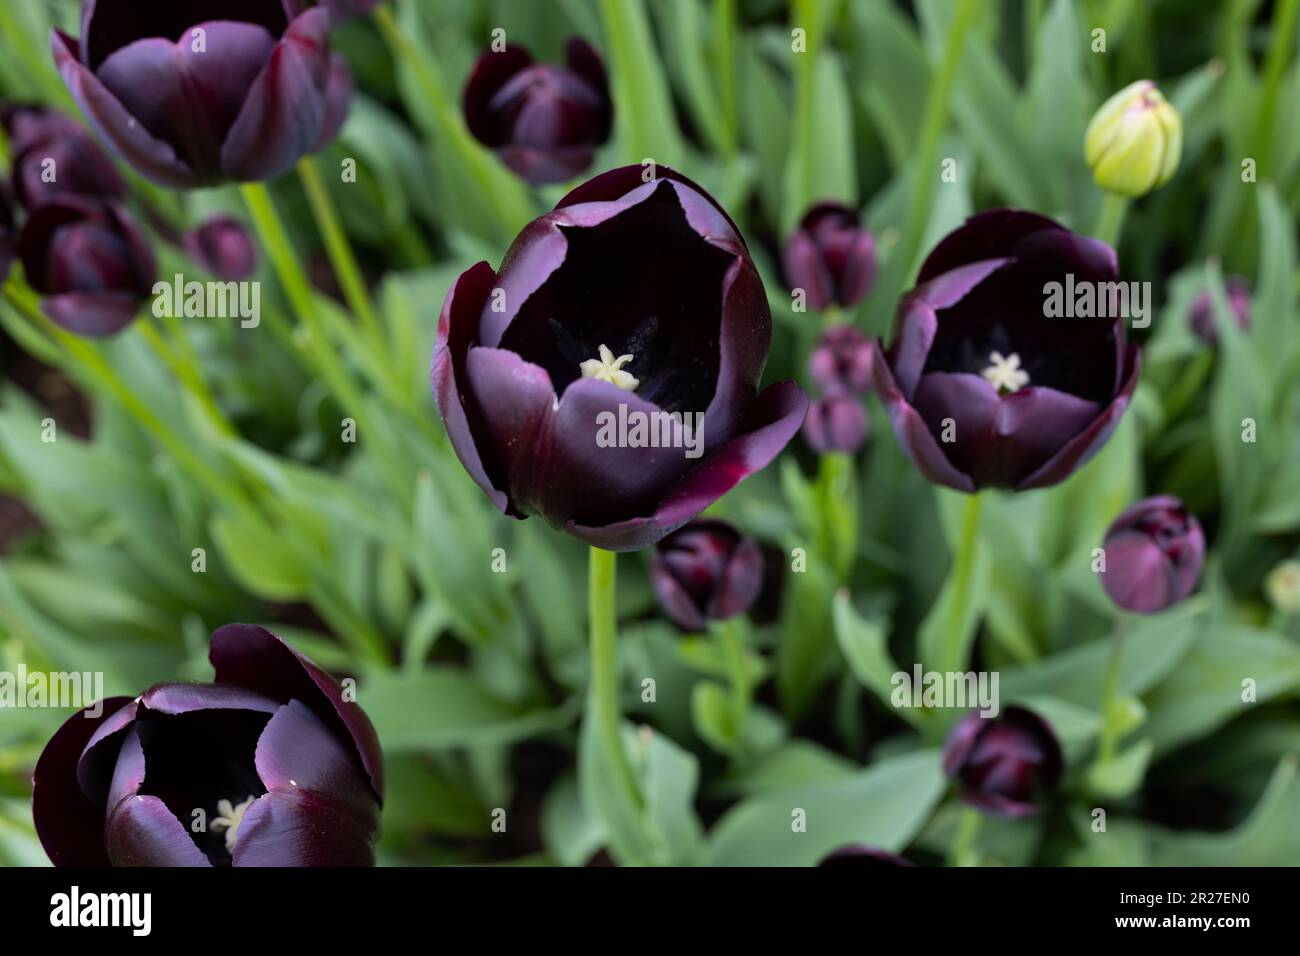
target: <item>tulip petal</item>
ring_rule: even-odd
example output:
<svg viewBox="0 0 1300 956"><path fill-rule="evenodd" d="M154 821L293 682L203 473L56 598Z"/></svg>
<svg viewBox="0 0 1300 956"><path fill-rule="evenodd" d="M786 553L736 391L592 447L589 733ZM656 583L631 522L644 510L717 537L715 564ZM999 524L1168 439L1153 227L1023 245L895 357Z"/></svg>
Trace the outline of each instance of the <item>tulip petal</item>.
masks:
<svg viewBox="0 0 1300 956"><path fill-rule="evenodd" d="M462 96L462 106L467 125L472 135L481 143L493 149L506 144L506 131L498 125L496 113L490 107L492 98L514 76L532 65L533 59L528 50L520 46L507 44L503 50L484 53L474 64Z"/></svg>
<svg viewBox="0 0 1300 956"><path fill-rule="evenodd" d="M493 471L503 476L513 507L528 510L541 509L540 495L547 485L547 456L543 454L544 440L556 402L555 392L545 371L512 351L472 346L466 359L468 389L484 431L484 445L492 449L498 458L493 464Z"/></svg>
<svg viewBox="0 0 1300 956"><path fill-rule="evenodd" d="M902 393L884 356L882 342L873 353L873 378L890 418L891 425L904 451L927 480L965 492L975 491L975 485L971 477L958 469L942 450L938 441L929 426Z"/></svg>
<svg viewBox="0 0 1300 956"><path fill-rule="evenodd" d="M1100 574L1103 586L1114 603L1129 611L1149 614L1163 610L1178 600L1178 581L1173 565L1149 536L1135 531L1122 531L1108 537L1105 543L1106 568Z"/></svg>
<svg viewBox="0 0 1300 956"><path fill-rule="evenodd" d="M122 799L108 814L105 836L108 857L115 867L153 866L158 867L206 867L212 865L179 820L157 796L135 794Z"/></svg>
<svg viewBox="0 0 1300 956"><path fill-rule="evenodd" d="M304 702L329 726L353 743L357 758L367 774L377 797L382 801L384 789L382 751L373 725L358 704L344 699L342 687L328 674L264 627L246 624L231 624L220 628L212 635L209 656L216 673L216 683L234 685L283 701L294 699Z"/></svg>
<svg viewBox="0 0 1300 956"><path fill-rule="evenodd" d="M331 56L329 76L325 92L325 112L320 133L309 151L315 153L327 147L334 141L347 118L354 91L353 75L345 57L341 54L336 53Z"/></svg>
<svg viewBox="0 0 1300 956"><path fill-rule="evenodd" d="M105 804L117 760L125 734L137 717L139 698L128 699L128 703L102 721L86 743L76 767L76 777L81 790L88 798L101 805Z"/></svg>
<svg viewBox="0 0 1300 956"><path fill-rule="evenodd" d="M374 864L373 847L377 825L374 813L365 814L313 791L296 788L291 790L269 792L257 798L244 813L232 857L234 867L366 867Z"/></svg>
<svg viewBox="0 0 1300 956"><path fill-rule="evenodd" d="M909 402L913 399L937 331L937 316L928 302L918 297L910 295L900 305L897 336L889 362L897 387ZM883 343L873 351L883 361Z"/></svg>
<svg viewBox="0 0 1300 956"><path fill-rule="evenodd" d="M150 688L139 700L150 711L161 714L176 715L197 711L218 709L247 710L270 714L274 714L282 705L277 701L240 686L216 684L177 683L163 683Z"/></svg>
<svg viewBox="0 0 1300 956"><path fill-rule="evenodd" d="M116 334L132 323L140 310L140 298L129 294L118 292L70 292L45 298L42 302L42 309L50 319L63 328L82 336L91 337L107 337Z"/></svg>
<svg viewBox="0 0 1300 956"><path fill-rule="evenodd" d="M787 284L792 290L803 289L808 306L815 310L824 310L835 301L836 290L834 280L820 250L806 231L799 229L788 239L782 250L783 269Z"/></svg>
<svg viewBox="0 0 1300 956"><path fill-rule="evenodd" d="M79 783L78 767L83 754L96 732L132 703L130 697L112 697L102 701L102 712L96 717L88 716L85 710L76 713L63 724L46 745L37 762L32 779L32 812L34 825L42 846L55 866L105 866L109 863L104 844L104 807L87 797Z"/></svg>
<svg viewBox="0 0 1300 956"><path fill-rule="evenodd" d="M752 401L767 357L771 338L771 315L762 281L748 257L738 256L728 269L723 282L720 334L720 357L716 390L706 411L705 424L708 440L714 448L732 438L742 414Z"/></svg>
<svg viewBox="0 0 1300 956"><path fill-rule="evenodd" d="M1036 213L1013 209L995 209L976 214L942 240L931 252L922 266L917 281L922 284L941 274L974 262L1013 256L1016 243L1024 236L1045 229L1063 229L1057 222Z"/></svg>
<svg viewBox="0 0 1300 956"><path fill-rule="evenodd" d="M275 46L260 73L256 76L221 148L220 163L225 174L240 181L268 180L288 170L317 143L325 129L327 114L326 92L331 78L331 61L329 51L329 13L322 7L315 7L296 17Z"/></svg>
<svg viewBox="0 0 1300 956"><path fill-rule="evenodd" d="M687 633L704 631L707 626L707 621L702 610L675 576L655 562L651 567L650 579L657 599L667 616Z"/></svg>
<svg viewBox="0 0 1300 956"><path fill-rule="evenodd" d="M74 41L61 31L53 30L51 36L55 62L74 99L98 135L132 167L156 183L176 189L192 188L200 184L200 178L177 154L173 146L152 135L78 58Z"/></svg>
<svg viewBox="0 0 1300 956"><path fill-rule="evenodd" d="M254 759L259 778L270 793L298 789L312 791L327 799L345 804L360 816L370 815L375 818L374 830L378 828L377 805L373 791L346 749L346 737L342 741L302 701L292 700L273 715L258 740Z"/></svg>
<svg viewBox="0 0 1300 956"><path fill-rule="evenodd" d="M763 585L764 563L761 549L754 539L742 536L724 568L722 579L716 593L712 613L713 618L724 619L746 612L757 601Z"/></svg>

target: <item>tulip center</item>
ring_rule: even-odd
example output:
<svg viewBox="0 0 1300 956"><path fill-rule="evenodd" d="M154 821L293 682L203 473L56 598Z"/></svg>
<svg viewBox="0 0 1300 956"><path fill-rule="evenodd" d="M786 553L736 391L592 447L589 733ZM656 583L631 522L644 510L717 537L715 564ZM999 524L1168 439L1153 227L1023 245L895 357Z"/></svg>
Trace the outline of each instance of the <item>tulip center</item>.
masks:
<svg viewBox="0 0 1300 956"><path fill-rule="evenodd" d="M629 372L623 370L623 366L631 362L634 356L630 353L621 355L616 358L608 347L601 343L599 347L599 358L582 361L579 366L583 378L593 378L611 383L623 390L634 391L640 384L639 380Z"/></svg>
<svg viewBox="0 0 1300 956"><path fill-rule="evenodd" d="M238 831L244 815L256 798L250 795L247 799L237 805L232 805L231 801L226 799L220 800L217 805L218 813L211 822L210 827L215 833L225 829L225 845L228 852L233 850L238 838Z"/></svg>
<svg viewBox="0 0 1300 956"><path fill-rule="evenodd" d="M995 350L990 353L990 365L982 371L982 377L1001 394L1014 393L1030 383L1030 377L1027 372L1020 368L1020 356L1014 352L1004 357L1001 353Z"/></svg>

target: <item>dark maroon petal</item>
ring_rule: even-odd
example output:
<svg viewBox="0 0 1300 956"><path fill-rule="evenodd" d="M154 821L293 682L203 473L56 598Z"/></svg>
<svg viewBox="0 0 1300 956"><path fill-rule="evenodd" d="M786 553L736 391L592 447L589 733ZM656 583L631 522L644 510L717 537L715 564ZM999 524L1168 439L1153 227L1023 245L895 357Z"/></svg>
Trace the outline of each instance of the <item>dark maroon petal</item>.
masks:
<svg viewBox="0 0 1300 956"><path fill-rule="evenodd" d="M917 286L910 295L923 300L935 311L949 308L960 301L989 276L1015 261L1009 258L994 258L969 263L940 274Z"/></svg>
<svg viewBox="0 0 1300 956"><path fill-rule="evenodd" d="M783 249L783 266L787 284L793 290L803 289L806 297L806 304L814 310L823 310L835 302L835 288L834 281L819 249L806 231L799 229L788 239Z"/></svg>
<svg viewBox="0 0 1300 956"><path fill-rule="evenodd" d="M126 729L121 740L121 745L112 768L112 774L107 794L106 806L115 807L125 798L138 793L144 780L146 768L139 722L132 722Z"/></svg>
<svg viewBox="0 0 1300 956"><path fill-rule="evenodd" d="M310 149L313 153L325 148L334 141L347 118L354 90L354 82L352 73L345 57L341 54L336 53L331 56L329 75L325 92L325 112L320 133Z"/></svg>
<svg viewBox="0 0 1300 956"><path fill-rule="evenodd" d="M97 69L112 52L135 41L152 37L175 39L208 20L236 21L258 25L275 37L284 31L289 15L302 6L305 0L187 0L183 4L170 0L87 0L82 10L82 59L91 69Z"/></svg>
<svg viewBox="0 0 1300 956"><path fill-rule="evenodd" d="M856 844L836 849L823 858L817 865L822 868L877 868L912 867L916 865L904 858L876 847L864 844Z"/></svg>
<svg viewBox="0 0 1300 956"><path fill-rule="evenodd" d="M990 814L1011 819L1020 819L1036 816L1043 812L1044 807L1031 801L1023 801L1001 794L962 785L958 789L958 796L965 803Z"/></svg>
<svg viewBox="0 0 1300 956"><path fill-rule="evenodd" d="M737 257L727 272L723 282L720 334L720 358L716 391L707 409L705 420L706 438L714 448L731 438L744 412L753 401L770 345L771 335L771 315L763 285L753 264L747 257Z"/></svg>
<svg viewBox="0 0 1300 956"><path fill-rule="evenodd" d="M595 151L593 147L585 146L552 147L544 149L521 144L512 144L497 148L496 154L504 165L521 178L533 185L544 185L569 181L588 169L593 162Z"/></svg>
<svg viewBox="0 0 1300 956"><path fill-rule="evenodd" d="M302 702L294 700L279 709L267 724L257 744L255 760L258 775L269 792L304 790L347 806L359 816L372 815L377 832L378 818L375 794L351 757L345 741L340 739Z"/></svg>
<svg viewBox="0 0 1300 956"><path fill-rule="evenodd" d="M375 812L363 813L316 792L297 788L286 791L269 792L257 798L243 815L232 856L235 867L364 867L374 865L373 845L378 826Z"/></svg>
<svg viewBox="0 0 1300 956"><path fill-rule="evenodd" d="M497 508L505 513L508 506L507 496L488 477L472 431L466 405L468 394L468 381L464 366L469 349L477 337L479 316L486 306L497 276L486 262L480 262L462 274L448 292L441 311L431 376L435 401L453 447L466 470Z"/></svg>
<svg viewBox="0 0 1300 956"><path fill-rule="evenodd" d="M533 61L529 52L523 47L508 44L501 52L489 51L480 56L473 67L462 97L463 110L468 128L478 141L491 148L507 145L507 140L490 105L492 98L512 77L531 66Z"/></svg>
<svg viewBox="0 0 1300 956"><path fill-rule="evenodd" d="M183 243L187 253L202 267L223 281L240 281L251 277L256 270L257 251L252 238L241 222L232 217L220 214L209 218L196 229L189 232L184 236Z"/></svg>
<svg viewBox="0 0 1300 956"><path fill-rule="evenodd" d="M913 399L937 330L937 318L933 309L927 302L919 297L910 296L905 299L900 307L897 337L889 361L894 379L903 397L910 401ZM883 357L883 342L875 351ZM873 365L878 360L873 357Z"/></svg>
<svg viewBox="0 0 1300 956"><path fill-rule="evenodd" d="M929 373L922 376L913 399L914 407L941 445L944 454L956 468L969 476L980 487L988 476L994 476L993 463L984 461L990 451L990 440L999 403L998 392L980 376L963 373ZM942 437L949 421L953 424L951 442L943 442ZM988 474L975 472L983 468L988 468Z"/></svg>
<svg viewBox="0 0 1300 956"><path fill-rule="evenodd" d="M562 221L553 213L537 219L526 225L505 253L500 271L489 278L492 301L486 292L479 301L478 312L471 318L466 307L464 334L467 342L495 348L500 345L503 337L525 303L565 262L568 243L559 227L569 224L567 217ZM610 216L615 210L608 210Z"/></svg>
<svg viewBox="0 0 1300 956"><path fill-rule="evenodd" d="M246 23L217 21L200 24L207 34L204 50L196 53L188 31L176 41L159 37L139 40L112 53L95 72L103 84L152 135L171 144L186 164L205 180L213 183L222 177L221 151L226 135L252 93L253 84L276 46L275 38L262 27Z"/></svg>
<svg viewBox="0 0 1300 956"><path fill-rule="evenodd" d="M1106 538L1105 546L1106 567L1100 575L1104 589L1115 604L1132 612L1150 614L1163 610L1180 599L1178 584L1172 567L1163 553L1148 536L1129 530Z"/></svg>
<svg viewBox="0 0 1300 956"><path fill-rule="evenodd" d="M1014 251L1016 260L1031 269L1041 266L1058 268L1064 262L1066 271L1075 275L1077 281L1114 281L1118 276L1118 260L1116 251L1103 241L1074 233L1059 227L1029 233L1016 243Z"/></svg>
<svg viewBox="0 0 1300 956"><path fill-rule="evenodd" d="M977 261L1012 256L1017 242L1026 235L1046 229L1064 230L1058 223L1039 214L1011 209L997 209L975 214L938 244L926 259L918 276L918 283L922 284L943 273Z"/></svg>
<svg viewBox="0 0 1300 956"><path fill-rule="evenodd" d="M104 806L87 797L78 781L78 767L82 754L95 733L132 702L130 697L112 697L102 701L103 710L98 717L89 717L84 710L70 717L47 743L38 760L32 777L32 813L37 834L46 853L55 866L105 866L109 863L104 844ZM111 776L111 762L108 777L104 782L104 794Z"/></svg>
<svg viewBox="0 0 1300 956"><path fill-rule="evenodd" d="M762 589L764 577L764 562L761 549L754 539L743 536L731 554L725 566L722 579L715 595L712 616L717 619L725 619L748 611L757 600Z"/></svg>
<svg viewBox="0 0 1300 956"><path fill-rule="evenodd" d="M218 629L212 636L209 657L216 673L215 682L245 688L284 702L294 699L304 702L323 720L345 739L351 740L360 764L368 775L377 797L383 801L383 755L374 727L359 705L344 699L343 689L338 682L267 629L249 624L230 624Z"/></svg>
<svg viewBox="0 0 1300 956"><path fill-rule="evenodd" d="M802 427L802 433L805 440L813 450L821 454L833 452L856 454L864 445L868 435L869 424L865 407L857 396L845 393L835 393L812 401Z"/></svg>
<svg viewBox="0 0 1300 956"><path fill-rule="evenodd" d="M103 150L80 125L62 114L30 109L21 109L11 113L6 125L10 132L13 155L13 181L16 198L29 210L58 195L71 194L103 199L120 199L125 193L125 183ZM52 182L46 182L47 160L57 174Z"/></svg>
<svg viewBox="0 0 1300 956"><path fill-rule="evenodd" d="M282 705L276 700L239 686L189 683L163 683L150 688L140 699L148 710L161 714L176 715L202 710L249 710L269 714L275 713Z"/></svg>
<svg viewBox="0 0 1300 956"><path fill-rule="evenodd" d="M595 48L582 38L574 36L566 42L566 62L570 70L587 81L608 103L609 97L609 85L607 72L603 60ZM598 131L599 138L596 142L603 142L608 136L612 122L612 105L608 107L604 131Z"/></svg>
<svg viewBox="0 0 1300 956"><path fill-rule="evenodd" d="M965 764L975 746L979 736L985 725L985 720L975 710L964 715L952 729L945 742L942 755L942 770L947 777L955 777Z"/></svg>
<svg viewBox="0 0 1300 956"><path fill-rule="evenodd" d="M191 188L200 184L200 178L177 154L172 145L152 135L78 58L74 41L59 31L55 30L50 33L55 62L74 99L100 137L128 163L142 175L162 185L174 188Z"/></svg>
<svg viewBox="0 0 1300 956"><path fill-rule="evenodd" d="M105 831L105 840L108 857L114 867L205 867L211 865L180 821L157 796L135 794L124 798L109 811Z"/></svg>
<svg viewBox="0 0 1300 956"><path fill-rule="evenodd" d="M295 18L270 54L265 66L253 81L246 98L221 147L220 166L226 175L241 181L269 180L288 170L300 158L309 152L321 137L327 120L326 92L331 80L331 61L329 49L329 13L323 8L315 7Z"/></svg>
<svg viewBox="0 0 1300 956"><path fill-rule="evenodd" d="M704 631L708 624L704 612L692 597L656 554L652 558L650 570L650 580L657 599L667 616L684 631L691 632Z"/></svg>
<svg viewBox="0 0 1300 956"><path fill-rule="evenodd" d="M1128 346L1123 367L1127 372L1123 378L1123 385L1113 402L1086 428L1067 442L1046 462L1017 485L1015 490L1025 490L1053 485L1063 480L1088 461L1105 443L1114 431L1130 402L1140 376L1141 356L1137 346Z"/></svg>
<svg viewBox="0 0 1300 956"><path fill-rule="evenodd" d="M118 333L136 319L141 303L139 297L119 292L107 292L93 293L71 292L47 297L42 302L42 309L50 319L60 326L79 335L93 338L108 337Z"/></svg>
<svg viewBox="0 0 1300 956"><path fill-rule="evenodd" d="M852 307L867 297L874 284L877 272L877 265L874 236L865 229L859 229L853 237L850 245L845 254L845 268L840 284L840 294L841 304L846 307Z"/></svg>
<svg viewBox="0 0 1300 956"><path fill-rule="evenodd" d="M878 391L889 415L892 427L905 452L927 480L966 492L975 491L975 485L971 477L958 469L947 457L929 426L913 406L907 401L894 378L888 362L884 359L883 342L874 352L873 377Z"/></svg>

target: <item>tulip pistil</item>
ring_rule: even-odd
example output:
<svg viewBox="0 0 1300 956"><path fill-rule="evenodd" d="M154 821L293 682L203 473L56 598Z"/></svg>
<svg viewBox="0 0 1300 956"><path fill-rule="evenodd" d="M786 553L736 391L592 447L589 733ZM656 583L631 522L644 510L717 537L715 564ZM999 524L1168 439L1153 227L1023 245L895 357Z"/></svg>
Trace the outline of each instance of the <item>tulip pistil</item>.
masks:
<svg viewBox="0 0 1300 956"><path fill-rule="evenodd" d="M250 796L238 805L232 805L231 801L224 799L220 800L217 805L218 815L213 818L210 826L213 831L218 832L225 830L225 843L227 851L232 851L238 839L238 831L244 814L255 800L255 796Z"/></svg>
<svg viewBox="0 0 1300 956"><path fill-rule="evenodd" d="M623 390L634 391L640 384L637 378L622 368L634 359L631 353L615 357L612 351L602 343L599 347L599 358L586 360L580 363L582 378L593 378L611 383Z"/></svg>
<svg viewBox="0 0 1300 956"><path fill-rule="evenodd" d="M1027 372L1020 368L1020 356L1014 352L1004 357L999 351L993 351L990 356L990 365L982 371L982 377L1001 394L1012 393L1029 384L1030 378Z"/></svg>

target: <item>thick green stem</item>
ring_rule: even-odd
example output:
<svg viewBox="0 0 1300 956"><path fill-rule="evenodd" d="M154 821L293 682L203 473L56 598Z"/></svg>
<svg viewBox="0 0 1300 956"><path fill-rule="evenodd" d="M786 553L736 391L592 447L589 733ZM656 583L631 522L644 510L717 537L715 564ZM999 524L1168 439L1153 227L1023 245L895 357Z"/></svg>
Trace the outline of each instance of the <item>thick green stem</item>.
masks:
<svg viewBox="0 0 1300 956"><path fill-rule="evenodd" d="M973 808L964 806L949 854L949 865L963 867L979 865L975 844L982 822L981 814Z"/></svg>
<svg viewBox="0 0 1300 956"><path fill-rule="evenodd" d="M1112 193L1106 193L1100 212L1095 232L1096 237L1114 248L1118 248L1118 241L1128 206L1129 201L1126 197Z"/></svg>
<svg viewBox="0 0 1300 956"><path fill-rule="evenodd" d="M733 722L735 728L737 753L744 748L745 731L750 703L750 690L745 658L743 627L741 617L733 617L716 623L717 633L723 648L730 684L732 699Z"/></svg>
<svg viewBox="0 0 1300 956"><path fill-rule="evenodd" d="M297 165L298 173L334 271L338 278L349 307L360 319L376 342L383 342L383 332L372 304L353 250L346 234L342 227L327 186L312 157L304 157Z"/></svg>
<svg viewBox="0 0 1300 956"><path fill-rule="evenodd" d="M616 581L616 553L592 547L589 556L589 613L591 680L588 719L594 721L607 766L634 806L640 803L639 789L622 742L619 697L619 674L617 652Z"/></svg>
<svg viewBox="0 0 1300 956"><path fill-rule="evenodd" d="M968 495L964 507L958 548L954 561L953 572L958 593L964 595L970 590L979 535L980 518L983 496L979 491Z"/></svg>
<svg viewBox="0 0 1300 956"><path fill-rule="evenodd" d="M1121 734L1121 723L1119 709L1119 693L1124 641L1124 624L1121 618L1112 636L1112 646L1100 704L1101 730L1095 765L1100 766L1110 761L1116 754Z"/></svg>

